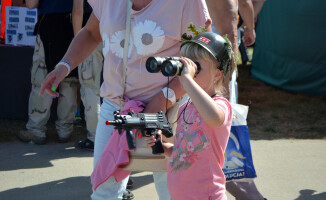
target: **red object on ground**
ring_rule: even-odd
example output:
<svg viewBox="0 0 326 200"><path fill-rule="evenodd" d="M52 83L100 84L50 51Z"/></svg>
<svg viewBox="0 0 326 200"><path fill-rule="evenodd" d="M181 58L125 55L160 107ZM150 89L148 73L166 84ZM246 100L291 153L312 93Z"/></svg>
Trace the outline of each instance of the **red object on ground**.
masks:
<svg viewBox="0 0 326 200"><path fill-rule="evenodd" d="M12 0L1 0L1 25L0 38L3 39L4 39L5 35L5 7L8 6L12 6Z"/></svg>

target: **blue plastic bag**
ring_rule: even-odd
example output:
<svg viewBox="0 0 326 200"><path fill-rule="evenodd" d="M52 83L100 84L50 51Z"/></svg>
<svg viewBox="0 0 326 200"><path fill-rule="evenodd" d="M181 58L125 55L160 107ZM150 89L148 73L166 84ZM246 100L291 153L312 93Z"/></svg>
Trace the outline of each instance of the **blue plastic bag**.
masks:
<svg viewBox="0 0 326 200"><path fill-rule="evenodd" d="M231 131L224 157L224 161L223 171L225 175L227 181L245 181L257 177L255 169L253 164L252 157L248 128L246 120L248 112L248 106L237 104L232 104L233 117Z"/></svg>

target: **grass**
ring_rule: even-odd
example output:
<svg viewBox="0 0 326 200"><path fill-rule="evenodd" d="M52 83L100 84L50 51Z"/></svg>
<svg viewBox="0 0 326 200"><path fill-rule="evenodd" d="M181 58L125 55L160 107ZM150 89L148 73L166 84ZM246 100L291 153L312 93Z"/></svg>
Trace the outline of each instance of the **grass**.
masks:
<svg viewBox="0 0 326 200"><path fill-rule="evenodd" d="M266 140L290 138L303 139L326 139L326 100L318 97L312 97L297 93L291 93L268 85L250 76L250 71L251 65L242 65L241 59L238 59L238 69L239 103L245 105L249 105L249 111L247 121L251 139L256 140ZM0 119L0 142L11 141L16 140L15 134L19 131L25 129L25 121ZM84 125L82 128L75 128L73 135L72 140L76 141L86 136L87 132ZM53 122L48 123L48 132L49 140L55 140L55 127ZM252 56L252 47L248 51Z"/></svg>

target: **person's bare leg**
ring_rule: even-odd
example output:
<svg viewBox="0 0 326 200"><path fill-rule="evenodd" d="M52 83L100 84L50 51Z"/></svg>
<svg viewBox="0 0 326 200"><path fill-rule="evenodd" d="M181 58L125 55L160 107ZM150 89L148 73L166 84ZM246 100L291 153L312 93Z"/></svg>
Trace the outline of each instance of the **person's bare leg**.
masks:
<svg viewBox="0 0 326 200"><path fill-rule="evenodd" d="M235 200L264 200L264 198L260 193L257 188L253 180L246 182L239 182L231 181L226 183L226 188L229 193L237 199Z"/></svg>

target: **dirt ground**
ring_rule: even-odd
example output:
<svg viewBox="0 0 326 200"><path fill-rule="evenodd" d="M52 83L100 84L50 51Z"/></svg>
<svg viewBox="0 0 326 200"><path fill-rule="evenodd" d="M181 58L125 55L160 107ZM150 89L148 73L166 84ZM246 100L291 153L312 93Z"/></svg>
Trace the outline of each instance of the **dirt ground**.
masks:
<svg viewBox="0 0 326 200"><path fill-rule="evenodd" d="M245 66L240 63L238 67L239 103L245 105L249 105L249 111L247 121L251 140L268 140L289 138L304 139L326 139L326 100L321 98L307 96L300 94L291 93L268 85L250 76L250 64ZM16 140L15 135L18 131L25 128L25 121L19 120L12 120L0 119L0 142ZM85 124L83 127L76 127L73 134L72 140L76 141L86 136ZM53 122L49 122L48 131L49 141L55 141L55 130Z"/></svg>
<svg viewBox="0 0 326 200"><path fill-rule="evenodd" d="M249 105L249 111L247 121L251 139L255 140L259 140L263 139L267 140L287 138L306 139L317 139L326 138L326 100L321 98L308 96L301 94L291 93L268 85L250 76L250 65L244 66L241 65L238 67L239 71L238 77L239 91L239 104Z"/></svg>

